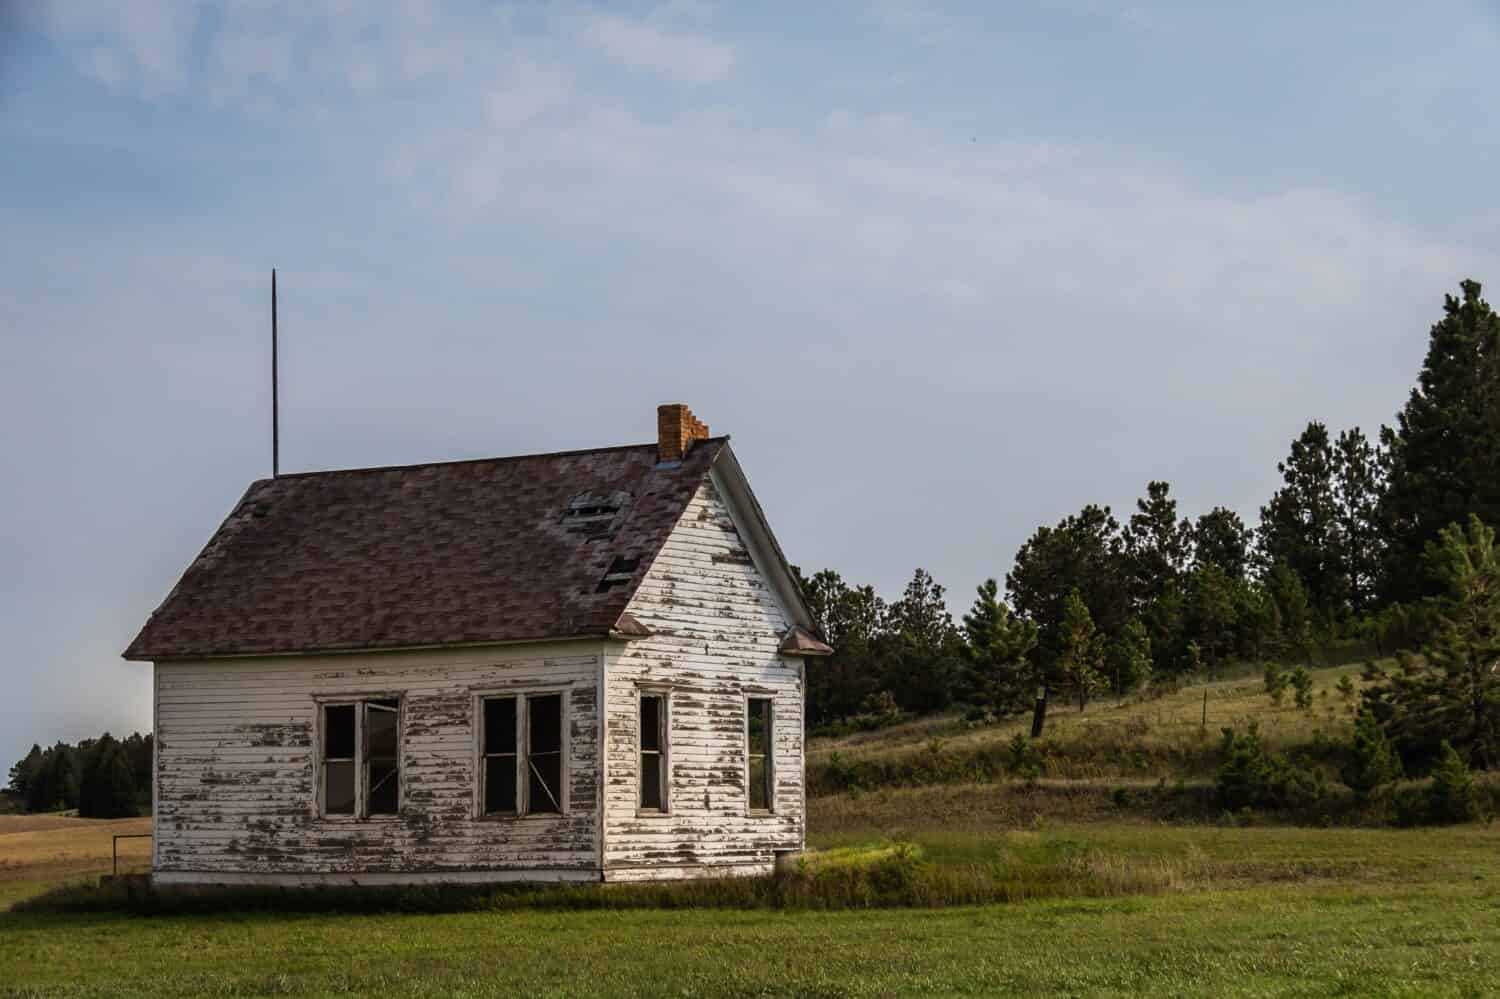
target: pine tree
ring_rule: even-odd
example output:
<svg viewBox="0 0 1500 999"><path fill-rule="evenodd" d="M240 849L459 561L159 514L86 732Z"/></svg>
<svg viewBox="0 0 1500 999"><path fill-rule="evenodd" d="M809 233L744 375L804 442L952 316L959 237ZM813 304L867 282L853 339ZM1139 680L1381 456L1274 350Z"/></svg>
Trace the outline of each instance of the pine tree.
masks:
<svg viewBox="0 0 1500 999"><path fill-rule="evenodd" d="M865 701L878 691L880 682L878 666L879 646L884 626L886 606L870 586L848 586L836 571L822 570L809 579L793 568L813 616L815 625L835 650L807 674L809 720L815 724L850 717L860 712Z"/></svg>
<svg viewBox="0 0 1500 999"><path fill-rule="evenodd" d="M1265 580L1266 595L1272 606L1273 640L1281 654L1304 656L1310 653L1312 642L1312 624L1307 592L1300 577L1283 561L1278 561L1272 567Z"/></svg>
<svg viewBox="0 0 1500 999"><path fill-rule="evenodd" d="M1244 580L1249 562L1249 552L1253 535L1236 512L1221 507L1216 507L1198 518L1192 533L1195 566L1215 565L1233 581Z"/></svg>
<svg viewBox="0 0 1500 999"><path fill-rule="evenodd" d="M1464 822L1478 817L1478 804L1472 772L1454 747L1445 740L1440 743L1438 762L1432 773L1427 795L1429 815L1432 821L1442 823Z"/></svg>
<svg viewBox="0 0 1500 999"><path fill-rule="evenodd" d="M1170 497L1170 485L1163 481L1148 482L1147 497L1137 500L1137 511L1129 518L1122 535L1125 564L1136 599L1143 603L1158 599L1165 588L1184 573L1192 556L1193 528L1187 520L1178 521L1176 500Z"/></svg>
<svg viewBox="0 0 1500 999"><path fill-rule="evenodd" d="M1375 449L1359 428L1355 427L1340 434L1334 446L1335 472L1335 496L1337 507L1337 557L1342 586L1354 615L1367 615L1375 611L1381 564L1382 537L1379 516L1379 503L1384 487L1381 463Z"/></svg>
<svg viewBox="0 0 1500 999"><path fill-rule="evenodd" d="M1206 564L1194 569L1187 578L1187 633L1199 646L1203 657L1210 667L1217 665L1233 648L1235 643L1236 607L1233 583L1221 567L1213 564Z"/></svg>
<svg viewBox="0 0 1500 999"><path fill-rule="evenodd" d="M1077 589L1097 628L1106 635L1116 635L1133 612L1133 603L1125 569L1119 524L1106 507L1090 505L1052 527L1040 527L1022 546L1006 579L1007 600L1019 615L1037 624L1040 638L1034 657L1043 673L1053 674L1061 651L1061 631L1068 594Z"/></svg>
<svg viewBox="0 0 1500 999"><path fill-rule="evenodd" d="M44 760L39 777L29 788L27 804L29 811L36 812L73 808L77 806L79 777L77 749L65 743L59 742L44 751Z"/></svg>
<svg viewBox="0 0 1500 999"><path fill-rule="evenodd" d="M1387 599L1409 602L1442 590L1442 583L1423 574L1425 548L1447 524L1464 523L1472 513L1488 524L1500 523L1500 318L1481 297L1481 284L1468 280L1461 282L1461 297L1445 296L1444 317L1431 328L1427 353L1415 388L1397 418L1396 428L1382 428L1388 483L1379 508L1386 543L1383 582Z"/></svg>
<svg viewBox="0 0 1500 999"><path fill-rule="evenodd" d="M1030 702L1035 676L1027 658L1037 644L1037 629L1035 625L1014 615L1007 604L999 599L997 581L990 579L979 587L973 607L963 620L966 698L977 708L995 717L1023 708Z"/></svg>
<svg viewBox="0 0 1500 999"><path fill-rule="evenodd" d="M890 605L887 618L885 685L903 709L919 712L940 710L948 705L954 695L961 669L959 654L961 640L944 600L945 590L924 569L918 568L900 600Z"/></svg>
<svg viewBox="0 0 1500 999"><path fill-rule="evenodd" d="M131 777L128 758L122 745L106 732L101 738L93 741L84 754L79 781L78 804L79 816L89 818L117 818L137 815L134 783Z"/></svg>
<svg viewBox="0 0 1500 999"><path fill-rule="evenodd" d="M1445 582L1449 592L1438 604L1437 636L1420 657L1403 657L1400 669L1386 680L1367 689L1366 700L1373 711L1388 719L1389 730L1404 758L1431 758L1444 740L1451 741L1473 766L1486 769L1500 765L1500 662L1500 554L1495 547L1495 532L1471 515L1467 533L1455 525L1445 528L1426 556L1430 575Z"/></svg>
<svg viewBox="0 0 1500 999"><path fill-rule="evenodd" d="M1077 590L1073 590L1068 595L1065 602L1056 672L1057 679L1077 697L1081 711L1085 707L1089 694L1106 686L1102 671L1103 662L1101 637L1096 629L1088 609Z"/></svg>
<svg viewBox="0 0 1500 999"><path fill-rule="evenodd" d="M1361 797L1366 797L1381 786L1402 777L1402 764L1374 713L1367 709L1358 713L1348 755L1340 771L1342 781Z"/></svg>
<svg viewBox="0 0 1500 999"><path fill-rule="evenodd" d="M1288 458L1277 466L1284 484L1261 510L1261 523L1258 537L1260 556L1264 565L1285 564L1302 581L1312 611L1326 622L1341 617L1349 596L1340 561L1339 536L1339 510L1335 487L1335 454L1326 426L1314 420L1292 444Z"/></svg>
<svg viewBox="0 0 1500 999"><path fill-rule="evenodd" d="M33 744L27 755L11 767L9 773L9 789L25 802L28 798L29 789L34 781L38 779L44 764L43 752L38 744Z"/></svg>
<svg viewBox="0 0 1500 999"><path fill-rule="evenodd" d="M1313 681L1310 672L1303 666L1299 665L1289 674L1289 681L1294 693L1294 703L1299 709L1308 710L1312 707L1312 695Z"/></svg>
<svg viewBox="0 0 1500 999"><path fill-rule="evenodd" d="M1139 617L1133 617L1127 621L1118 638L1108 644L1106 666L1117 696L1122 696L1126 693L1149 682L1153 671L1152 647L1148 630Z"/></svg>

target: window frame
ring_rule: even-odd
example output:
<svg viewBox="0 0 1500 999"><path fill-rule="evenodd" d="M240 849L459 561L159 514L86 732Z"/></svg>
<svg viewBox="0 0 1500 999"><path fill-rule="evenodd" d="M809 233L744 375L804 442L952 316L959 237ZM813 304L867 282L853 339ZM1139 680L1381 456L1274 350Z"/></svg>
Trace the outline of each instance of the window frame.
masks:
<svg viewBox="0 0 1500 999"><path fill-rule="evenodd" d="M387 822L399 820L406 803L406 748L405 743L406 697L403 691L376 691L315 696L315 799L314 806L318 820L334 822ZM395 812L370 814L368 776L370 760L365 719L367 702L395 701L397 803ZM353 762L355 805L352 813L330 813L327 809L327 762ZM354 711L354 758L326 756L327 708L352 707Z"/></svg>
<svg viewBox="0 0 1500 999"><path fill-rule="evenodd" d="M743 709L745 795L744 802L747 816L756 817L776 815L777 769L775 763L776 699L774 692L753 689L745 691ZM761 755L765 762L766 782L766 808L753 807L751 762L753 754L750 733L751 704L755 701L763 701L767 703L765 753Z"/></svg>
<svg viewBox="0 0 1500 999"><path fill-rule="evenodd" d="M672 812L671 791L672 783L670 769L670 741L672 711L670 687L638 683L636 687L635 737L636 747L635 758L637 773L636 813L638 817L651 817L670 816ZM659 790L661 806L656 809L644 805L645 778L643 759L646 751L643 747L641 723L643 698L655 697L661 702L657 721L659 768L658 772Z"/></svg>
<svg viewBox="0 0 1500 999"><path fill-rule="evenodd" d="M487 688L473 691L472 726L475 766L473 778L473 814L476 820L501 822L554 820L570 815L571 751L570 741L571 684L518 688ZM515 699L518 715L515 726L516 810L490 813L485 812L485 771L487 755L484 751L484 702L499 699ZM558 811L530 812L529 750L531 715L528 705L530 700L550 696L559 697L560 765Z"/></svg>

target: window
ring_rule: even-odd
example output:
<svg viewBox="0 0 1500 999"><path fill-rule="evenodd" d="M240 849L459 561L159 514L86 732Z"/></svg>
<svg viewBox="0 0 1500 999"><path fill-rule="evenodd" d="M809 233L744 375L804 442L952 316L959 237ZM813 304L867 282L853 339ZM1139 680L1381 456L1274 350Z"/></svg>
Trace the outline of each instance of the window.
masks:
<svg viewBox="0 0 1500 999"><path fill-rule="evenodd" d="M323 814L328 815L368 816L398 814L400 805L399 721L399 699L386 698L323 706L323 751L322 768Z"/></svg>
<svg viewBox="0 0 1500 999"><path fill-rule="evenodd" d="M398 756L398 732L399 702L394 700L365 701L364 731L365 739L364 786L366 790L366 815L394 815L399 811L400 787Z"/></svg>
<svg viewBox="0 0 1500 999"><path fill-rule="evenodd" d="M768 698L752 697L747 701L747 747L748 797L749 807L752 812L768 812L772 810L774 800L773 789L774 773L770 748L772 744L772 700Z"/></svg>
<svg viewBox="0 0 1500 999"><path fill-rule="evenodd" d="M481 700L481 815L560 814L564 809L563 714L563 694L552 693L486 697Z"/></svg>
<svg viewBox="0 0 1500 999"><path fill-rule="evenodd" d="M666 697L661 694L641 693L640 697L639 720L640 763L639 772L639 808L643 811L666 812L668 799L665 751L667 727L667 710Z"/></svg>
<svg viewBox="0 0 1500 999"><path fill-rule="evenodd" d="M324 708L324 812L331 815L344 814L352 815L355 811L355 748L356 742L355 705L331 705Z"/></svg>
<svg viewBox="0 0 1500 999"><path fill-rule="evenodd" d="M517 701L515 697L487 699L483 701L483 815L512 814L517 813L517 769L518 747L516 719Z"/></svg>
<svg viewBox="0 0 1500 999"><path fill-rule="evenodd" d="M527 785L526 814L562 813L562 697L558 694L527 697L527 759L529 779Z"/></svg>

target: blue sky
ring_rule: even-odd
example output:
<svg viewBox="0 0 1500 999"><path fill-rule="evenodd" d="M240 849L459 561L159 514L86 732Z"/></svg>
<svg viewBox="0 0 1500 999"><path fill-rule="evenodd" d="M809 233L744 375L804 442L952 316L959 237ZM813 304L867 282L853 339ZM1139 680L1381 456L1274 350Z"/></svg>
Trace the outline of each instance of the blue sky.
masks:
<svg viewBox="0 0 1500 999"><path fill-rule="evenodd" d="M1222 503L1253 519L1290 439L1308 419L1373 428L1390 419L1409 389L1443 296L1466 276L1500 283L1500 134L1493 119L1500 71L1500 7L1493 3L1216 5L1099 3L515 4L135 0L131 3L0 3L0 415L6 473L0 489L0 626L6 638L0 755L10 761L32 743L149 725L149 670L117 655L250 480L268 472L267 275L281 269L284 467L290 470L458 458L650 440L657 402L688 401L716 432L729 432L792 560L896 592L917 564L934 571L958 610L1034 528L1096 500L1125 513L1150 478L1169 479L1188 514Z"/></svg>

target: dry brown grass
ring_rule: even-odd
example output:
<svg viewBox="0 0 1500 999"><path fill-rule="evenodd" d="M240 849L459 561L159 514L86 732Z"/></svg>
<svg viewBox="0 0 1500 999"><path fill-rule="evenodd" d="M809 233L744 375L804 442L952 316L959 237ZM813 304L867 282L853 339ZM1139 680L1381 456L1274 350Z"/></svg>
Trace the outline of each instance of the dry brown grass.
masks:
<svg viewBox="0 0 1500 999"><path fill-rule="evenodd" d="M84 819L62 814L0 815L0 882L23 881L52 881L83 874L107 872L111 864L112 837L117 834L150 833L150 817L112 820ZM149 868L151 840L132 839L119 842L120 871L138 871Z"/></svg>

